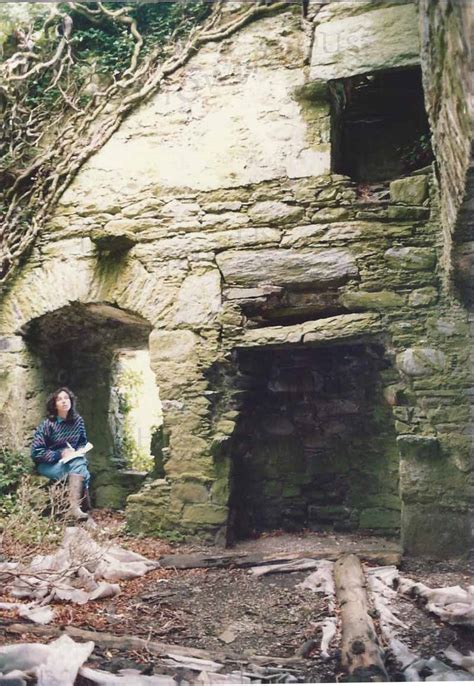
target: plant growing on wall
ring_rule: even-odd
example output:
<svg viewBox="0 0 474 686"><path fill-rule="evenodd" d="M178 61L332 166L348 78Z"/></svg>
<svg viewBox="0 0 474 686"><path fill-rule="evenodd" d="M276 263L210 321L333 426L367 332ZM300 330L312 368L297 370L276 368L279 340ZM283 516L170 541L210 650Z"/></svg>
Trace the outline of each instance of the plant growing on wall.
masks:
<svg viewBox="0 0 474 686"><path fill-rule="evenodd" d="M231 14L223 12L224 1L213 2L138 2L129 6L119 2L102 2L30 3L32 11L15 20L8 35L3 37L4 60L0 68L0 109L3 113L3 126L0 141L0 152L3 162L0 172L0 182L4 190L0 200L2 231L0 237L0 283L5 283L32 246L58 200L84 162L110 138L133 108L157 91L163 81L186 63L205 43L226 38L254 19L287 6L284 2L269 3L258 1ZM0 22L17 3L6 3L0 14Z"/></svg>
<svg viewBox="0 0 474 686"><path fill-rule="evenodd" d="M407 173L426 166L434 160L430 137L428 134L420 134L415 140L399 149L400 157Z"/></svg>

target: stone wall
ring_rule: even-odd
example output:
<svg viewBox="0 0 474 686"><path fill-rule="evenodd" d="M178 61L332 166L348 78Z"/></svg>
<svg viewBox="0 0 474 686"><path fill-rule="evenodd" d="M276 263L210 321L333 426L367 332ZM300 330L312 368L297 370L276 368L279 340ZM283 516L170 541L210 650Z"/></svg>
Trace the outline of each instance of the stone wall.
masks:
<svg viewBox="0 0 474 686"><path fill-rule="evenodd" d="M381 194L362 191L347 177L330 173L330 109L310 75L311 26L302 23L296 6L290 8L246 27L231 39L205 47L151 100L130 117L104 148L87 163L63 198L54 217L0 306L0 368L4 408L14 400L29 411L24 438L41 411L34 390L46 385L21 334L32 322L78 305L107 307L108 326L121 333L117 322L131 317L151 331L148 341L151 363L160 391L165 425L164 478L153 480L127 502L129 525L134 530L225 538L231 492L232 440L242 407L242 389L235 384L239 350L332 349L342 345L382 348L388 366L380 380L379 415L395 431L399 454L402 541L407 552L440 556L464 554L469 541L469 417L467 363L469 357L466 312L441 286L440 258L443 242L436 186L429 170L395 182ZM389 67L396 52L397 4L389 3L393 16L380 35L392 48ZM373 4L349 3L349 17L373 12ZM371 507L378 510L386 491L381 489ZM337 3L340 20L346 3Z"/></svg>
<svg viewBox="0 0 474 686"><path fill-rule="evenodd" d="M447 0L437 3L426 0L418 0L418 4L422 66L426 106L432 127L434 152L436 156L440 191L444 247L443 254L444 279L445 287L452 289L470 311L470 346L472 351L474 344L474 332L472 313L474 302L474 217L473 207L474 189L474 83L473 79L474 61L474 4L468 0ZM474 538L474 488L471 484L471 525ZM471 441L471 473L474 469L474 446ZM471 407L471 428L474 421L474 403ZM471 360L469 366L471 382L474 367Z"/></svg>
<svg viewBox="0 0 474 686"><path fill-rule="evenodd" d="M473 264L472 203L474 181L472 177L473 160L474 90L473 82L474 6L467 0L445 0L441 2L418 0L418 4L422 65L426 105L433 132L433 143L438 165L441 200L441 213L444 231L444 266L449 281L455 268L460 272L456 277L461 290L472 289ZM452 253L453 242L458 244L454 257Z"/></svg>

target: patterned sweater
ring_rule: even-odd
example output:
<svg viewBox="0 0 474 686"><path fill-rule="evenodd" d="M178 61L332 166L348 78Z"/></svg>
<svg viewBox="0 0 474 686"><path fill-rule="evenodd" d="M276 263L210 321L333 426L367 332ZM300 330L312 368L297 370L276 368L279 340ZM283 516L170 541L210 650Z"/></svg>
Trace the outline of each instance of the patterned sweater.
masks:
<svg viewBox="0 0 474 686"><path fill-rule="evenodd" d="M57 416L55 420L45 419L36 429L31 449L31 457L35 463L57 463L60 459L62 450L68 447L67 442L72 448L76 449L86 444L87 439L84 422L81 416L76 414L74 418L70 421L61 420Z"/></svg>

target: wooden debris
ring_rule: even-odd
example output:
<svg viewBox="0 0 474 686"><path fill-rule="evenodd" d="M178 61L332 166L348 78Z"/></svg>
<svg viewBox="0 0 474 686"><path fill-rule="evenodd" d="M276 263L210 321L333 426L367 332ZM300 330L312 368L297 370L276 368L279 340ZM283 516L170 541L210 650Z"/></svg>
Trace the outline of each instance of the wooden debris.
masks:
<svg viewBox="0 0 474 686"><path fill-rule="evenodd" d="M311 570L318 567L318 560L304 558L278 564L262 565L253 567L249 570L253 575L259 577L269 574Z"/></svg>
<svg viewBox="0 0 474 686"><path fill-rule="evenodd" d="M204 650L152 641L129 635L119 636L104 632L90 631L67 625L63 630L53 626L39 626L15 623L10 625L4 625L4 630L9 633L20 634L27 633L44 636L56 636L65 634L76 639L91 641L104 647L122 650L145 650L157 656L167 657L172 654L201 659L212 659L209 653Z"/></svg>
<svg viewBox="0 0 474 686"><path fill-rule="evenodd" d="M144 650L158 657L175 659L177 655L186 658L194 658L212 661L243 663L247 661L257 663L263 666L268 665L301 665L301 659L293 657L280 657L250 654L238 655L229 652L217 651L212 654L206 650L148 640L128 635L116 636L110 633L85 630L72 626L68 626L62 629L52 626L40 626L16 623L9 624L2 622L2 628L6 633L21 634L32 634L47 637L67 635L75 639L91 641L100 646L115 649L129 651L138 650Z"/></svg>
<svg viewBox="0 0 474 686"><path fill-rule="evenodd" d="M304 641L295 652L295 655L302 658L308 658L311 652L315 649L317 645L317 641L314 639L309 639Z"/></svg>
<svg viewBox="0 0 474 686"><path fill-rule="evenodd" d="M164 660L164 663L175 668L179 667L193 671L201 672L206 671L217 673L223 668L223 664L210 660L188 657L177 654L169 653L168 658Z"/></svg>
<svg viewBox="0 0 474 686"><path fill-rule="evenodd" d="M334 575L337 599L340 607L342 640L341 645L341 663L343 668L352 680L363 682L382 681L389 681L384 664L382 651L378 643L374 624L368 612L369 608L366 590L366 582L359 558L355 555L351 554L342 557L336 563L334 569Z"/></svg>
<svg viewBox="0 0 474 686"><path fill-rule="evenodd" d="M341 551L333 547L314 551L303 551L295 553L253 554L225 553L220 555L190 554L165 556L159 559L160 567L165 568L183 569L206 568L221 568L236 567L243 568L256 567L264 565L272 566L303 559L318 560L324 559L335 561L341 556ZM383 565L399 565L401 560L401 551L397 546L392 549L384 550L358 550L358 556L363 560Z"/></svg>

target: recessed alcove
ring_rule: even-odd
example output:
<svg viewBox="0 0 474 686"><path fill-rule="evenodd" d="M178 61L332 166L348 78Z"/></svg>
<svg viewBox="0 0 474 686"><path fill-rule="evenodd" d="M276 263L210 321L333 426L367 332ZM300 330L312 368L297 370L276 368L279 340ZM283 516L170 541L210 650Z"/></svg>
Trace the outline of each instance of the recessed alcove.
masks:
<svg viewBox="0 0 474 686"><path fill-rule="evenodd" d="M31 321L24 329L23 335L37 368L37 375L41 380L41 392L36 399L38 416L42 416L47 395L59 386L68 386L78 397L78 411L84 418L89 439L95 445L90 457L93 496L96 506L122 507L128 494L139 489L148 471L154 471L153 447L157 445L152 432L159 432L160 408L157 388L150 389L154 377L149 365L148 338L151 328L150 324L137 315L107 304L84 304L74 303ZM143 413L144 394L146 394L147 414ZM138 424L134 419L141 414Z"/></svg>
<svg viewBox="0 0 474 686"><path fill-rule="evenodd" d="M425 109L420 67L375 72L336 80L330 82L332 121L332 168L334 172L348 175L356 182L371 183L392 180L431 163L433 157L430 141L430 129Z"/></svg>
<svg viewBox="0 0 474 686"><path fill-rule="evenodd" d="M398 532L400 515L398 454L393 417L383 393L383 375L389 367L381 345L363 343L317 347L290 346L286 347L242 349L237 352L238 375L236 383L241 389L240 415L231 445L231 484L229 540L233 541L277 529L296 531L308 528L315 530L369 530L382 534Z"/></svg>

